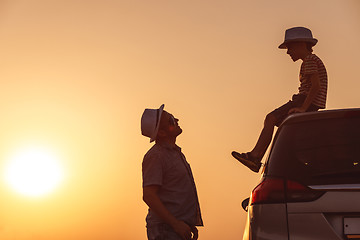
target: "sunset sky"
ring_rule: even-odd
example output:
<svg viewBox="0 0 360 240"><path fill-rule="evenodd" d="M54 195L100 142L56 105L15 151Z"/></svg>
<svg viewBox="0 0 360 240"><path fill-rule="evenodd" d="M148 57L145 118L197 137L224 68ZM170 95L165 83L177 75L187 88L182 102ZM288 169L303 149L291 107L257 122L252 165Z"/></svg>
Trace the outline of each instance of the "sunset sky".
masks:
<svg viewBox="0 0 360 240"><path fill-rule="evenodd" d="M360 49L360 0L306 0L300 1L270 0L192 0L0 0L0 240L146 240L145 219L147 207L142 200L141 164L143 156L152 145L140 132L140 118L145 108L157 108L164 103L165 109L180 119L179 123L183 130L177 142L182 148L192 168L197 186L205 226L199 229L199 240L241 239L247 214L241 208L241 201L248 196L259 180L260 174L252 173L233 159L230 154L232 150L249 151L255 144L266 114L287 101L297 92L300 61L294 63L285 51L277 48L284 38L286 28L298 26L308 27L319 41L314 51L325 63L329 78L327 109L360 107L359 89ZM49 193L39 196L27 196L18 192L4 180L11 157L29 146L39 146L55 154L62 172L61 182Z"/></svg>

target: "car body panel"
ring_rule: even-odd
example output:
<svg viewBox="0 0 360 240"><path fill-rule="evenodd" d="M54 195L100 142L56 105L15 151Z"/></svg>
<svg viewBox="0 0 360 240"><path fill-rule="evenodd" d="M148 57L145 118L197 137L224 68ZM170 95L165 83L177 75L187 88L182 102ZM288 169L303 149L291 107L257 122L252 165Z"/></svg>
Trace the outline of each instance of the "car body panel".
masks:
<svg viewBox="0 0 360 240"><path fill-rule="evenodd" d="M325 193L322 197L315 201L309 202L291 203L287 203L289 231L289 235L295 237L289 239L335 239L344 239L343 219L347 217L360 217L360 192L354 191L349 192L341 191L331 191Z"/></svg>
<svg viewBox="0 0 360 240"><path fill-rule="evenodd" d="M289 240L342 240L341 236L336 233L330 224L322 213L288 213L289 235Z"/></svg>
<svg viewBox="0 0 360 240"><path fill-rule="evenodd" d="M284 240L288 240L288 235L286 213L286 204L262 204L256 205L249 206L248 211L248 217L247 224L251 224L245 229L247 229L244 233L243 240L253 239L260 240L267 240L271 239Z"/></svg>

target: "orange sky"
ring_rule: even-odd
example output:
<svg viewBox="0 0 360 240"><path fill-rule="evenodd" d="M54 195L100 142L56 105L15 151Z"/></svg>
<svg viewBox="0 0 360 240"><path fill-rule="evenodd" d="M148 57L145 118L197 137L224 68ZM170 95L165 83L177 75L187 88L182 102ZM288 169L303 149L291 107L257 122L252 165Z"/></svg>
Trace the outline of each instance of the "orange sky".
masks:
<svg viewBox="0 0 360 240"><path fill-rule="evenodd" d="M140 133L140 117L145 107L156 108L165 102L165 109L180 119L179 123L184 130L178 141L192 167L197 185L205 226L200 229L200 239L238 239L242 236L246 215L241 208L241 201L248 196L260 177L241 166L229 156L232 150L248 151L256 141L266 113L288 100L297 90L300 62L293 63L284 51L276 48L283 41L285 28L297 26L308 26L319 41L314 51L325 63L329 74L328 109L360 107L358 72L360 51L360 4L358 0L306 0L290 4L287 0L234 1L203 0L199 1L81 0L66 1L44 0L0 0L0 117L0 240L86 240L145 239L145 218L147 207L142 201L141 174L141 163L144 153L152 146ZM64 182L51 194L37 198L28 198L16 193L4 183L2 176L7 156L23 145L34 143L49 146L58 152L65 170Z"/></svg>

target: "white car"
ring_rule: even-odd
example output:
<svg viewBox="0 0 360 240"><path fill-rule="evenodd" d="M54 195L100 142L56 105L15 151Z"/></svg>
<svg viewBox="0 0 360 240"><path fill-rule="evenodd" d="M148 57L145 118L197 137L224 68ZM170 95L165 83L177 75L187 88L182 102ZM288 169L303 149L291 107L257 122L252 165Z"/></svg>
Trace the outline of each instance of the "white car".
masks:
<svg viewBox="0 0 360 240"><path fill-rule="evenodd" d="M330 110L290 115L278 129L268 157L266 161L260 183L253 189L250 198L244 200L243 207L248 211L247 222L242 240L331 240L360 239L360 109L353 109Z"/></svg>

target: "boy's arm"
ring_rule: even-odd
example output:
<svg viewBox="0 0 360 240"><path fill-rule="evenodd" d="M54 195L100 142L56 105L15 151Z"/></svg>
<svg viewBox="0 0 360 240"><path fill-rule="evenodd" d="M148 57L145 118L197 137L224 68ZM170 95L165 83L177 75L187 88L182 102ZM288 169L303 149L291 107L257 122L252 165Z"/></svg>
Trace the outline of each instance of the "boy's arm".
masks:
<svg viewBox="0 0 360 240"><path fill-rule="evenodd" d="M317 72L309 76L311 83L312 84L309 92L302 106L298 108L293 108L289 110L289 114L294 113L299 113L306 112L307 108L308 109L315 98L320 89L320 80Z"/></svg>
<svg viewBox="0 0 360 240"><path fill-rule="evenodd" d="M192 231L195 234L193 230L185 223L184 222L177 219L168 211L160 199L158 195L158 193L160 186L154 185L150 185L152 186L147 186L143 187L143 199L144 201L149 207L151 209L166 223L170 225L174 230L174 231L182 237L182 239L191 239Z"/></svg>

